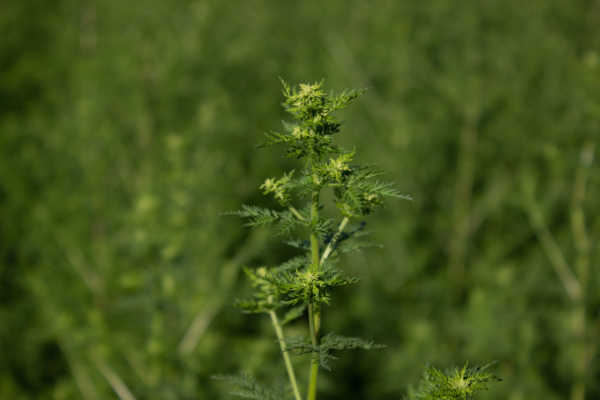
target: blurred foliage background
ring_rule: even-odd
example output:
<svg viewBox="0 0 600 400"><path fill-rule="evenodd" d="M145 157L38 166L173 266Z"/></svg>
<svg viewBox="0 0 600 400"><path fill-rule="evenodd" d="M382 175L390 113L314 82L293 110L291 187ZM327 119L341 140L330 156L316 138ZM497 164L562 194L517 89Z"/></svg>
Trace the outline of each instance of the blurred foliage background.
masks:
<svg viewBox="0 0 600 400"><path fill-rule="evenodd" d="M484 395L483 399L600 399L600 273L597 241L600 237L598 144L600 128L600 2L596 0L377 1L144 1L4 0L0 20L0 399L226 399L210 375L248 371L266 383L286 379L273 334L265 318L240 314L231 303L247 289L240 266L280 262L291 252L265 231L247 231L239 220L219 215L244 203L265 204L256 186L294 163L273 151L255 149L265 131L279 129L283 115L278 75L293 83L325 79L328 88L367 87L366 95L344 114L345 134L339 138L347 148L356 147L361 162L378 164L415 201L392 203L367 223L374 240L385 245L346 260L345 266L363 279L357 287L339 292L324 317L325 329L373 339L388 346L385 351L347 354L320 380L322 399L401 399L428 363L441 367L498 360L497 373L505 380Z"/></svg>

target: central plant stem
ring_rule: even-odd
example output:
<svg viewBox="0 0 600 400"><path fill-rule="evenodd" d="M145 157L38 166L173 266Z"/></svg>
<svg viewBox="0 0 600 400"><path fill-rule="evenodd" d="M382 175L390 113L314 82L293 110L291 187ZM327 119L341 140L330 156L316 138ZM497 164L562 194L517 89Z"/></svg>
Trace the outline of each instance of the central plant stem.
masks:
<svg viewBox="0 0 600 400"><path fill-rule="evenodd" d="M319 192L314 190L312 198L311 211L311 221L313 226L310 237L312 262L311 269L313 273L319 272L322 265L331 253L336 243L349 221L349 217L344 217L335 234L324 251L321 258L319 254L319 243L316 231L316 226L318 222L318 214ZM311 361L310 377L307 400L316 400L317 390L317 379L319 367L319 353L316 351L319 344L319 339L318 335L320 328L321 317L320 310L311 302L308 306L308 310L309 328L312 345L314 349Z"/></svg>
<svg viewBox="0 0 600 400"><path fill-rule="evenodd" d="M320 312L311 301L308 306L308 311L309 327L311 340L314 350L311 361L309 384L307 398L309 400L315 400L317 395L317 380L319 365L319 355L316 350L319 343L318 334L320 327ZM311 212L311 232L310 236L311 248L311 254L312 262L311 267L312 273L318 273L320 268L319 242L316 230L318 222L319 194L319 190L314 190L312 195Z"/></svg>

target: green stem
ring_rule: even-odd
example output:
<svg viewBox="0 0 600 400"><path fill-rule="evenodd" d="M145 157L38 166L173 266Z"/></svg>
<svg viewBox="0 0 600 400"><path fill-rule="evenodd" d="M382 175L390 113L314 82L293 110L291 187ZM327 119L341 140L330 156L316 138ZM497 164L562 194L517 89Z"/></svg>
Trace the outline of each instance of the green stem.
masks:
<svg viewBox="0 0 600 400"><path fill-rule="evenodd" d="M313 305L309 304L308 308L309 320L309 327L311 340L312 344L315 349L311 359L310 374L308 391L307 400L316 400L317 392L317 379L319 368L319 357L316 351L316 347L318 346L318 342L317 331L315 326L315 322L316 316L313 310Z"/></svg>
<svg viewBox="0 0 600 400"><path fill-rule="evenodd" d="M286 344L285 343L284 336L282 328L275 311L271 310L269 313L273 325L280 345L281 351L287 371L294 395L296 400L301 400L301 396L298 387L294 370L293 366L290 359Z"/></svg>
<svg viewBox="0 0 600 400"><path fill-rule="evenodd" d="M319 247L319 243L316 231L318 221L319 191L315 190L312 195L311 214L311 221L312 227L310 236L312 263L311 268L313 272L318 273L320 268ZM320 313L312 302L308 306L309 329L313 347L316 349L318 345L318 334L320 326ZM317 394L317 379L319 367L319 354L314 350L311 360L310 374L307 398L309 400L316 400Z"/></svg>
<svg viewBox="0 0 600 400"><path fill-rule="evenodd" d="M336 233L329 243L322 256L320 260L320 261L321 266L324 262L329 256L333 249L333 248L341 235L345 227L349 221L349 217L344 217L344 218L341 222Z"/></svg>
<svg viewBox="0 0 600 400"><path fill-rule="evenodd" d="M316 227L319 219L318 212L319 192L315 191L312 196L311 215L311 229L310 240L311 246L312 266L313 272L318 272L320 264L319 255L319 243L316 231Z"/></svg>
<svg viewBox="0 0 600 400"><path fill-rule="evenodd" d="M292 213L295 216L301 221L305 222L305 219L299 212L295 207L291 206L290 205L289 209Z"/></svg>
<svg viewBox="0 0 600 400"><path fill-rule="evenodd" d="M575 338L575 348L579 356L575 366L575 380L571 393L571 400L585 400L586 378L589 367L590 356L593 346L589 341L587 333L586 302L590 262L590 243L586 229L586 224L584 208L584 203L586 195L586 184L588 179L589 171L593 161L595 146L594 142L588 141L584 145L581 151L579 165L576 171L571 210L571 226L577 253L575 261L575 270L581 289L581 297L574 302L574 317L573 331Z"/></svg>

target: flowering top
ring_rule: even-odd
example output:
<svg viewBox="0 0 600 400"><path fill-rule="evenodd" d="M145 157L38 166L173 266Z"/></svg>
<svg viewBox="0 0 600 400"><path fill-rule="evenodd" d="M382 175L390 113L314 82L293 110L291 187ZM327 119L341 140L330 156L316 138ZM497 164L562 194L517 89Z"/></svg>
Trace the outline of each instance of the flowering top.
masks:
<svg viewBox="0 0 600 400"><path fill-rule="evenodd" d="M283 108L294 117L294 121L284 123L284 132L268 132L265 145L284 144L287 156L305 160L305 167L296 179L292 179L292 172L279 179L270 178L261 185L264 194L272 194L281 205L288 206L293 199L292 193L293 188L299 197L309 194L313 191L328 187L333 189L337 206L343 216L350 217L358 217L367 215L383 205L383 198L387 196L405 198L389 184L372 180L382 173L373 167L365 167L351 164L355 156L355 151L344 151L333 143L333 135L340 131L341 124L335 116L335 111L345 108L364 92L360 90L348 90L337 94L327 93L322 89L323 83L301 84L295 89L282 80L284 97Z"/></svg>
<svg viewBox="0 0 600 400"><path fill-rule="evenodd" d="M268 134L267 145L282 143L288 144L287 155L296 158L307 158L311 160L318 160L330 153L337 153L341 150L333 144L331 136L339 131L341 124L332 113L346 107L363 92L357 90L345 91L336 95L324 92L322 88L323 82L319 82L312 84L300 84L297 89L291 87L282 80L284 97L283 108L295 118L295 123L285 124L286 133L273 132Z"/></svg>
<svg viewBox="0 0 600 400"><path fill-rule="evenodd" d="M331 293L335 288L356 283L358 278L348 276L336 266L339 253L358 249L361 245L349 245L363 225L348 232L344 231L351 219L362 218L382 206L385 197L405 197L388 184L375 180L382 173L373 167L356 165L354 151L345 151L333 142L334 135L340 132L341 124L333 113L346 107L363 92L358 90L344 91L338 94L325 92L320 82L292 87L283 81L283 107L294 119L290 122L284 122L284 131L267 133L266 146L283 145L286 155L304 162L302 166L279 177L268 177L260 187L263 194L272 196L283 209L277 210L246 205L234 213L248 219L248 225L253 227L269 225L275 227L277 233L290 236L300 232L309 233L310 240L290 240L286 242L304 253L272 268L244 269L255 290L250 298L238 301L238 305L246 312L261 313L274 313L284 309L288 310L284 322L298 317L309 306L315 314L331 302ZM373 348L373 343L329 334L317 348L317 343L296 343L294 349L318 354L324 367L331 352L349 348ZM320 193L328 189L332 194L341 218L328 218L322 209Z"/></svg>

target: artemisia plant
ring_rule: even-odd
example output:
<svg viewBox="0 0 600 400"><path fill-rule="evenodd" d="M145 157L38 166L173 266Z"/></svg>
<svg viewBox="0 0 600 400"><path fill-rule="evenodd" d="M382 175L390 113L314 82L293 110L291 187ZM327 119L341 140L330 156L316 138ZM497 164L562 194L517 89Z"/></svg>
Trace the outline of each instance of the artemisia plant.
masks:
<svg viewBox="0 0 600 400"><path fill-rule="evenodd" d="M283 131L267 133L262 147L281 146L286 156L298 161L297 169L266 179L260 187L264 195L272 196L280 206L276 209L245 205L238 211L231 213L245 218L249 227L271 226L275 235L283 236L286 243L297 248L298 255L278 265L244 269L254 289L251 298L236 302L244 312L266 314L271 320L280 348L289 381L290 391L281 391L264 388L249 376L221 377L230 380L234 387L233 394L250 399L288 399L301 400L303 391L307 400L316 400L319 368L328 369L334 352L355 348L369 349L381 347L368 340L322 332L322 310L331 303L333 289L356 283L358 277L348 276L338 265L340 254L362 248L358 239L365 218L384 205L385 198L410 199L407 195L402 194L389 183L379 180L383 172L372 166L359 165L354 161L356 152L343 149L333 141L340 133L341 123L334 114L351 104L364 91L350 90L335 94L324 91L322 82L292 87L282 80L284 100L283 106L292 119L284 124ZM299 384L291 357L291 353L311 355L307 386L303 389ZM305 339L285 339L284 325L300 317L306 317L307 334ZM337 211L336 215L325 215L322 194L329 190Z"/></svg>

